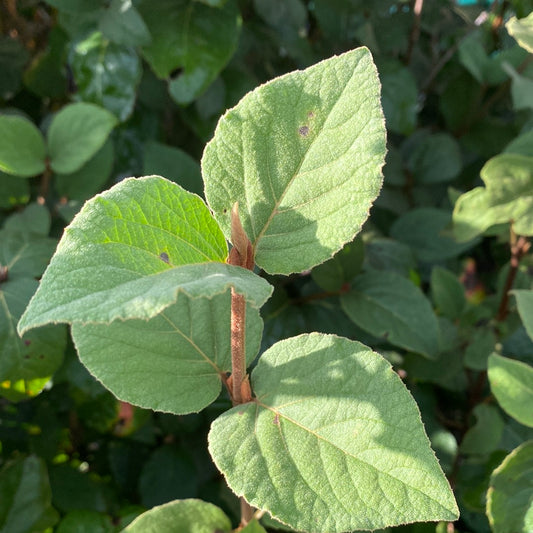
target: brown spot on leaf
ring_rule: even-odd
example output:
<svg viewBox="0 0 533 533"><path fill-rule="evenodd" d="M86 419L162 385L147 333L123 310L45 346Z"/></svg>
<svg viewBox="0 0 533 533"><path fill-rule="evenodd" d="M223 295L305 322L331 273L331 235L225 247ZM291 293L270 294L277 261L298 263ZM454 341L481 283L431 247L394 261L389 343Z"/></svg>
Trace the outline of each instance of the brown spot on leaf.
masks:
<svg viewBox="0 0 533 533"><path fill-rule="evenodd" d="M41 354L40 356L39 354L39 359L44 359L45 357L45 356Z"/></svg>
<svg viewBox="0 0 533 533"><path fill-rule="evenodd" d="M24 341L25 346L29 346L31 343L31 341L27 339L25 340Z"/></svg>
<svg viewBox="0 0 533 533"><path fill-rule="evenodd" d="M275 425L279 425L279 416L280 415L276 414L273 420L273 422Z"/></svg>
<svg viewBox="0 0 533 533"><path fill-rule="evenodd" d="M314 114L312 111L309 111L307 115L309 119L310 118L314 118L315 115Z"/></svg>
<svg viewBox="0 0 533 533"><path fill-rule="evenodd" d="M160 259L166 263L168 264L169 262L169 257L167 253L165 252L161 252L159 255Z"/></svg>
<svg viewBox="0 0 533 533"><path fill-rule="evenodd" d="M307 126L301 126L298 131L301 136L306 137L309 133L309 127Z"/></svg>

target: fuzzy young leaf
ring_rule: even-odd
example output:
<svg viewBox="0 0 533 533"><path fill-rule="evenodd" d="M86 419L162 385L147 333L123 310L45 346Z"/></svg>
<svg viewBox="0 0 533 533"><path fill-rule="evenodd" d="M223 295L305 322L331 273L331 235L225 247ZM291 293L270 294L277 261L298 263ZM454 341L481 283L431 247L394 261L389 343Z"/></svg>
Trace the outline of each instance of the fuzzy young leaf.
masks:
<svg viewBox="0 0 533 533"><path fill-rule="evenodd" d="M117 121L111 113L95 105L87 103L77 103L63 107L53 119L47 134L50 163L53 170L58 173L71 173L82 167L103 145Z"/></svg>
<svg viewBox="0 0 533 533"><path fill-rule="evenodd" d="M524 443L510 453L496 470L492 474L487 495L487 514L494 533L528 533L533 531L533 502L531 496L533 492L533 477L531 473L533 469L533 440Z"/></svg>
<svg viewBox="0 0 533 533"><path fill-rule="evenodd" d="M182 265L223 262L227 255L227 246L223 236L202 200L171 182L159 177L148 177L139 179L127 179L88 202L66 230L36 293L19 325L21 331L49 322L109 322L118 318L150 318L176 300L177 292L172 290L174 276L181 276L173 268ZM254 275L233 267L238 277ZM230 265L216 265L214 269L227 269Z"/></svg>
<svg viewBox="0 0 533 533"><path fill-rule="evenodd" d="M518 20L516 17L511 17L505 25L508 31L517 41L521 46L531 53L533 53L533 13L531 13L526 17Z"/></svg>
<svg viewBox="0 0 533 533"><path fill-rule="evenodd" d="M460 196L455 206L453 215L454 233L457 240L463 242L478 236L493 225L511 222L514 232L519 235L533 235L533 157L514 154L502 154L489 160L481 170L481 177L485 183L486 187L478 187Z"/></svg>
<svg viewBox="0 0 533 533"><path fill-rule="evenodd" d="M121 532L124 533L168 533L172 532L189 533L230 533L232 529L230 520L221 509L210 503L193 499L173 501L163 505L152 508L139 516Z"/></svg>
<svg viewBox="0 0 533 533"><path fill-rule="evenodd" d="M253 389L257 397L252 402L237 406L219 417L213 424L209 436L210 453L232 489L254 506L267 511L275 518L299 530L328 533L372 529L425 520L456 520L458 512L454 497L431 449L414 400L386 360L362 344L343 338L315 333L281 341L265 352L252 374Z"/></svg>
<svg viewBox="0 0 533 533"><path fill-rule="evenodd" d="M220 119L213 139L206 147L202 161L206 198L227 238L231 239L230 218L231 209L237 201L243 227L254 247L256 263L268 272L286 274L303 271L325 261L358 233L381 187L385 148L385 128L379 97L380 85L375 67L368 49L361 48L321 62L303 71L297 71L273 80L251 92Z"/></svg>
<svg viewBox="0 0 533 533"><path fill-rule="evenodd" d="M518 421L526 426L533 427L533 368L525 363L515 360L500 356L496 354L492 354L489 358L488 365L488 375L492 392L500 405L505 411Z"/></svg>
<svg viewBox="0 0 533 533"><path fill-rule="evenodd" d="M8 174L23 177L31 177L43 172L46 167L45 163L46 151L44 139L38 128L26 118L19 116L14 116L2 115L0 118L0 169Z"/></svg>
<svg viewBox="0 0 533 533"><path fill-rule="evenodd" d="M420 289L407 279L393 272L368 272L357 277L353 280L351 290L341 296L341 306L351 320L359 326L377 337L381 337L393 344L424 355L430 358L436 358L439 351L439 332L437 320L429 302Z"/></svg>

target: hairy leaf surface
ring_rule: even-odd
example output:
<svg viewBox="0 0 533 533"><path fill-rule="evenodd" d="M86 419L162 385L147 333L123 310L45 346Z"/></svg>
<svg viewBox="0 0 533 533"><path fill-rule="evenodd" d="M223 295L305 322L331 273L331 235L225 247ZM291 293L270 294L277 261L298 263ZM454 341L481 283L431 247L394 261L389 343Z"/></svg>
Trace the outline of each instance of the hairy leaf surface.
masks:
<svg viewBox="0 0 533 533"><path fill-rule="evenodd" d="M252 402L237 406L221 416L213 423L209 436L209 449L214 460L232 489L254 506L266 510L275 518L298 530L328 533L379 528L422 520L456 520L458 512L451 490L430 447L414 400L386 360L360 343L329 335L309 334L281 341L265 352L251 376L256 397Z"/></svg>
<svg viewBox="0 0 533 533"><path fill-rule="evenodd" d="M213 139L206 147L202 161L206 198L226 236L230 238L230 212L235 202L239 202L239 211L243 226L254 247L257 264L268 272L286 274L306 270L328 259L359 232L381 187L385 148L385 127L379 100L380 85L370 52L363 47L321 62L303 71L296 71L264 84L247 95L220 119Z"/></svg>

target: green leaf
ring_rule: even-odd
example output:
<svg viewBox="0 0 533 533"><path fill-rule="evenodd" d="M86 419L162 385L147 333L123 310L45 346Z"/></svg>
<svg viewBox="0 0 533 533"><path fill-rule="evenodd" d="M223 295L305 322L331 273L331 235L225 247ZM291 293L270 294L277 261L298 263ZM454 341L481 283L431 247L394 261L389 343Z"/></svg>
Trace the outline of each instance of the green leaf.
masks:
<svg viewBox="0 0 533 533"><path fill-rule="evenodd" d="M37 127L27 119L21 116L11 115L0 115L0 138L2 141L0 144L0 169L8 174L26 178L41 174L46 168L45 160L46 156L46 149L43 136Z"/></svg>
<svg viewBox="0 0 533 533"><path fill-rule="evenodd" d="M145 145L143 171L145 175L155 174L163 176L180 185L184 188L199 195L203 195L203 183L199 163L183 150L152 141Z"/></svg>
<svg viewBox="0 0 533 533"><path fill-rule="evenodd" d="M45 269L55 249L57 242L53 239L23 232L10 230L0 230L0 265L7 267L8 271L8 279L12 280L21 277L31 277L35 278L41 276Z"/></svg>
<svg viewBox="0 0 533 533"><path fill-rule="evenodd" d="M222 533L231 533L231 522L221 509L210 503L193 499L174 501L154 508L142 514L123 530L122 533L174 533L178 531L182 533L213 533L214 531Z"/></svg>
<svg viewBox="0 0 533 533"><path fill-rule="evenodd" d="M358 274L361 269L364 258L364 244L361 238L347 244L331 259L313 269L311 274L313 279L319 286L328 291L340 291L344 284L350 281Z"/></svg>
<svg viewBox="0 0 533 533"><path fill-rule="evenodd" d="M461 316L466 304L465 291L464 287L455 274L441 267L434 267L431 273L431 292L434 304L441 314L452 320L456 320Z"/></svg>
<svg viewBox="0 0 533 533"><path fill-rule="evenodd" d="M489 454L497 449L503 434L505 423L501 416L499 409L493 405L479 404L473 410L473 414L476 419L476 423L468 430L463 439L460 446L460 451L465 454Z"/></svg>
<svg viewBox="0 0 533 533"><path fill-rule="evenodd" d="M446 231L452 220L450 212L446 210L429 207L422 207L410 210L396 220L392 226L390 232L390 236L410 246L419 261L430 263L437 263L456 256L475 245L478 241L470 241L474 236L463 240L468 242L456 243L451 233Z"/></svg>
<svg viewBox="0 0 533 533"><path fill-rule="evenodd" d="M73 200L85 201L101 190L104 185L109 178L113 169L114 157L113 144L109 138L107 141L94 156L75 172L67 174L56 174L54 181L55 188L60 195Z"/></svg>
<svg viewBox="0 0 533 533"><path fill-rule="evenodd" d="M407 157L407 165L413 176L416 183L430 185L452 181L458 175L462 168L462 161L460 149L458 144L452 136L446 133L440 133L428 135L426 131L421 131L416 143Z"/></svg>
<svg viewBox="0 0 533 533"><path fill-rule="evenodd" d="M383 85L382 94L382 103L388 129L393 132L405 135L409 135L414 129L416 125L418 106L418 92L415 79L411 71L405 67L398 61L389 61L379 65L380 78Z"/></svg>
<svg viewBox="0 0 533 533"><path fill-rule="evenodd" d="M231 299L229 290L209 298L191 298L180 294L177 303L168 307L150 320L120 320L107 324L82 325L77 323L72 327L72 334L80 359L90 372L120 399L145 408L177 414L185 414L202 410L217 398L221 389L221 379L231 368L231 347L230 324ZM246 314L246 356L249 364L257 354L261 340L263 325L257 309L248 303Z"/></svg>
<svg viewBox="0 0 533 533"><path fill-rule="evenodd" d="M469 337L469 343L464 353L464 364L467 368L479 371L485 371L487 368L488 360L489 356L493 353L497 342L497 339L492 326L488 327L481 326L474 330Z"/></svg>
<svg viewBox="0 0 533 533"><path fill-rule="evenodd" d="M533 367L522 362L493 354L489 357L488 364L488 376L492 392L500 405L506 412L518 421L526 426L533 427L533 411L531 407L533 404Z"/></svg>
<svg viewBox="0 0 533 533"><path fill-rule="evenodd" d="M54 117L48 131L48 146L52 169L56 172L66 174L74 172L79 169L96 154L103 145L116 123L115 117L107 111L95 105L86 103L78 103L65 106Z"/></svg>
<svg viewBox="0 0 533 533"><path fill-rule="evenodd" d="M519 315L530 338L533 339L533 291L525 290L515 290L511 292L516 298Z"/></svg>
<svg viewBox="0 0 533 533"><path fill-rule="evenodd" d="M60 518L51 505L51 493L45 464L43 460L33 456L23 459L21 458L6 464L0 472L0 533L26 533L30 531L42 531L54 525Z"/></svg>
<svg viewBox="0 0 533 533"><path fill-rule="evenodd" d="M511 222L514 232L519 235L533 235L533 157L514 154L502 154L489 160L481 170L481 175L486 187L478 187L462 195L456 203L453 214L454 233L457 240L463 242L480 235L493 225Z"/></svg>
<svg viewBox="0 0 533 533"><path fill-rule="evenodd" d="M515 17L511 17L505 25L508 31L516 40L519 44L529 52L533 54L533 13L530 13L526 18L518 19Z"/></svg>
<svg viewBox="0 0 533 533"><path fill-rule="evenodd" d="M439 351L439 333L437 320L429 302L420 289L407 279L395 273L383 271L384 272L369 272L358 276L353 280L351 290L341 296L341 304L343 309L353 322L373 335L385 339L390 343L435 359Z"/></svg>
<svg viewBox="0 0 533 533"><path fill-rule="evenodd" d="M5 36L0 37L0 70L2 73L0 80L0 98L7 100L11 98L16 94L20 87L22 78L22 74L29 58L29 54L19 39Z"/></svg>
<svg viewBox="0 0 533 533"><path fill-rule="evenodd" d="M362 344L339 337L317 334L309 334L281 341L265 352L251 375L255 397L252 402L238 406L220 416L212 425L209 435L209 451L235 494L244 496L252 506L268 511L273 517L299 530L333 533L361 529L365 530L425 520L456 520L458 512L450 487L439 466L423 428L417 406L404 385L385 359Z"/></svg>
<svg viewBox="0 0 533 533"><path fill-rule="evenodd" d="M140 81L142 73L141 61L137 53L133 48L124 46L108 41L100 32L96 31L91 34L85 39L76 43L72 48L70 54L70 61L77 90L74 96L77 101L89 102L99 105L111 112L123 123L132 113L135 102L137 86Z"/></svg>
<svg viewBox="0 0 533 533"><path fill-rule="evenodd" d="M261 288L256 298L260 301L269 297L270 289L264 280L241 268L222 264L227 255L227 246L223 236L202 200L161 177L148 177L139 179L129 178L88 202L66 230L36 293L21 322L21 331L49 322L109 322L118 318L150 318L175 301L178 293L175 283L187 284L200 292L202 282L195 282L195 276L212 276L213 282L206 285L207 295L223 292L234 278ZM181 265L186 265L185 270L175 269ZM199 263L215 263L201 267Z"/></svg>
<svg viewBox="0 0 533 533"><path fill-rule="evenodd" d="M359 232L371 205L380 191L385 151L385 131L382 112L379 103L379 81L369 50L361 48L321 62L303 71L297 71L273 80L248 94L220 119L213 140L206 146L202 161L206 198L226 236L230 238L230 210L237 201L242 224L254 247L256 263L267 272L286 274L307 270L328 259Z"/></svg>
<svg viewBox="0 0 533 533"><path fill-rule="evenodd" d="M20 382L15 388L19 391L32 396L39 392L49 378L61 364L66 343L66 332L64 328L48 327L38 329L27 334L22 338L17 335L16 324L37 286L37 282L33 279L25 277L18 277L14 280L0 283L0 384L0 394L3 394L2 388L8 390L13 388L15 383ZM30 383L38 378L38 383Z"/></svg>
<svg viewBox="0 0 533 533"><path fill-rule="evenodd" d="M152 36L152 42L142 48L143 56L159 78L169 79L171 96L180 104L188 104L198 97L215 79L218 74L227 63L235 50L240 31L240 16L235 1L227 2L222 8L213 8L193 0L143 0L138 8Z"/></svg>
<svg viewBox="0 0 533 533"><path fill-rule="evenodd" d="M199 481L194 463L188 454L175 445L165 445L156 449L145 463L139 479L139 491L141 502L145 507L149 508L175 500L195 497L198 490Z"/></svg>
<svg viewBox="0 0 533 533"><path fill-rule="evenodd" d="M6 174L0 170L0 208L5 209L10 209L18 205L27 203L30 198L30 190L28 180L22 180L17 177Z"/></svg>
<svg viewBox="0 0 533 533"><path fill-rule="evenodd" d="M115 530L111 521L110 517L98 512L90 510L74 510L70 512L63 518L54 533L113 533Z"/></svg>
<svg viewBox="0 0 533 533"><path fill-rule="evenodd" d="M533 502L531 496L533 492L533 477L531 473L533 469L533 440L524 443L510 453L496 470L492 474L487 495L487 514L494 533L527 533L533 530Z"/></svg>
<svg viewBox="0 0 533 533"><path fill-rule="evenodd" d="M54 7L55 7L59 10L77 14L93 11L101 7L103 0L47 0L45 2Z"/></svg>
<svg viewBox="0 0 533 533"><path fill-rule="evenodd" d="M102 33L111 41L118 44L128 46L141 46L149 44L151 40L151 36L146 25L131 0L112 0L100 19L99 27Z"/></svg>
<svg viewBox="0 0 533 533"><path fill-rule="evenodd" d="M50 230L51 224L51 218L49 210L43 205L37 203L33 203L28 205L21 211L16 212L7 219L4 225L4 229L21 233L37 235L43 236L47 236Z"/></svg>

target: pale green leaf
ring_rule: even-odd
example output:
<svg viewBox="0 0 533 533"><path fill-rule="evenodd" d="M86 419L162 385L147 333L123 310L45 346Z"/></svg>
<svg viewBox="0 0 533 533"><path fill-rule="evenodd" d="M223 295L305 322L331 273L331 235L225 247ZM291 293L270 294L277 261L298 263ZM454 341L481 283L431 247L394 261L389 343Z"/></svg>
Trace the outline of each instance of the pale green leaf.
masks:
<svg viewBox="0 0 533 533"><path fill-rule="evenodd" d="M240 15L235 2L227 2L222 8L213 8L194 0L145 0L137 7L152 36L152 42L142 48L143 56L159 78L169 79L170 94L178 104L188 104L196 98L214 81L218 74L230 59L235 50L240 32Z"/></svg>
<svg viewBox="0 0 533 533"><path fill-rule="evenodd" d="M117 121L113 115L101 107L87 103L75 103L62 108L53 119L47 134L50 163L53 170L58 173L68 174L80 169L102 147Z"/></svg>
<svg viewBox="0 0 533 533"><path fill-rule="evenodd" d="M222 533L230 533L232 529L230 520L221 509L210 503L193 499L173 501L163 505L155 507L142 514L124 529L122 533Z"/></svg>
<svg viewBox="0 0 533 533"><path fill-rule="evenodd" d="M21 331L48 322L71 322L76 321L109 322L117 318L147 318L154 315L176 300L178 290L172 288L176 282L194 283L194 272L183 277L177 266L204 263L222 263L226 259L227 245L216 223L201 199L165 179L155 176L138 179L127 179L89 201L66 229L38 290L21 323ZM260 278L238 267L220 264L205 267L209 272L200 267L199 275L213 275L215 285L225 291L224 271L235 273L238 278L249 279L254 284L268 284ZM270 288L258 298L268 297Z"/></svg>
<svg viewBox="0 0 533 533"><path fill-rule="evenodd" d="M249 403L237 406L215 420L209 434L209 450L215 462L236 494L243 495L250 504L269 513L275 518L298 530L329 533L372 529L417 521L456 520L458 512L451 489L430 447L417 406L402 382L386 360L362 344L339 337L314 333L281 341L265 352L251 375L256 398Z"/></svg>
<svg viewBox="0 0 533 533"><path fill-rule="evenodd" d="M516 154L501 154L489 160L481 170L481 175L486 187L478 187L460 196L455 206L453 215L454 233L457 240L461 242L471 239L481 234L493 225L511 222L514 232L519 235L533 235L533 157Z"/></svg>
<svg viewBox="0 0 533 533"><path fill-rule="evenodd" d="M32 456L24 458L20 458L7 463L0 472L0 533L26 533L30 531L43 531L57 523L59 516L52 506L52 496L45 463L41 458Z"/></svg>
<svg viewBox="0 0 533 533"><path fill-rule="evenodd" d="M518 19L515 17L511 17L505 25L508 31L516 40L519 44L529 52L533 54L533 13L530 13L526 18Z"/></svg>
<svg viewBox="0 0 533 533"><path fill-rule="evenodd" d="M511 452L502 463L492 474L487 495L487 514L494 533L530 533L533 529L533 501L532 497L533 491L533 440L524 443Z"/></svg>
<svg viewBox="0 0 533 533"><path fill-rule="evenodd" d="M297 71L273 80L249 93L220 119L213 139L206 147L202 161L206 198L226 236L230 238L230 211L235 202L239 202L239 211L244 229L253 245L257 264L268 272L286 274L303 271L325 261L358 233L381 186L385 149L385 128L379 100L379 81L369 50L361 48L321 62L303 71Z"/></svg>
<svg viewBox="0 0 533 533"><path fill-rule="evenodd" d="M241 531L241 533L267 533L267 532L261 524L255 519L254 519L246 525Z"/></svg>
<svg viewBox="0 0 533 533"><path fill-rule="evenodd" d="M230 305L230 291L208 298L191 298L180 294L176 304L172 305L150 320L136 320L116 321L109 324L73 325L72 334L80 359L90 372L120 399L139 406L155 410L183 414L199 411L214 401L219 395L221 388L221 377L231 370ZM246 356L249 364L257 354L261 341L263 325L257 309L248 303L246 315Z"/></svg>
<svg viewBox="0 0 533 533"><path fill-rule="evenodd" d="M533 427L533 368L525 363L515 360L500 356L496 354L492 354L489 358L488 365L488 376L492 392L496 398L500 406L510 415L518 421L526 426Z"/></svg>
<svg viewBox="0 0 533 533"><path fill-rule="evenodd" d="M351 290L341 296L341 304L344 311L353 322L373 335L382 338L395 345L435 359L439 351L439 333L437 319L429 302L420 289L407 279L393 272L370 272L357 276L353 281Z"/></svg>
<svg viewBox="0 0 533 533"><path fill-rule="evenodd" d="M27 178L40 174L45 170L46 149L44 139L40 131L34 124L24 117L18 116L0 115L0 169L8 174Z"/></svg>
<svg viewBox="0 0 533 533"><path fill-rule="evenodd" d="M533 339L533 291L523 290L515 290L511 292L516 298L517 303L518 311L523 323L526 330L530 338Z"/></svg>

